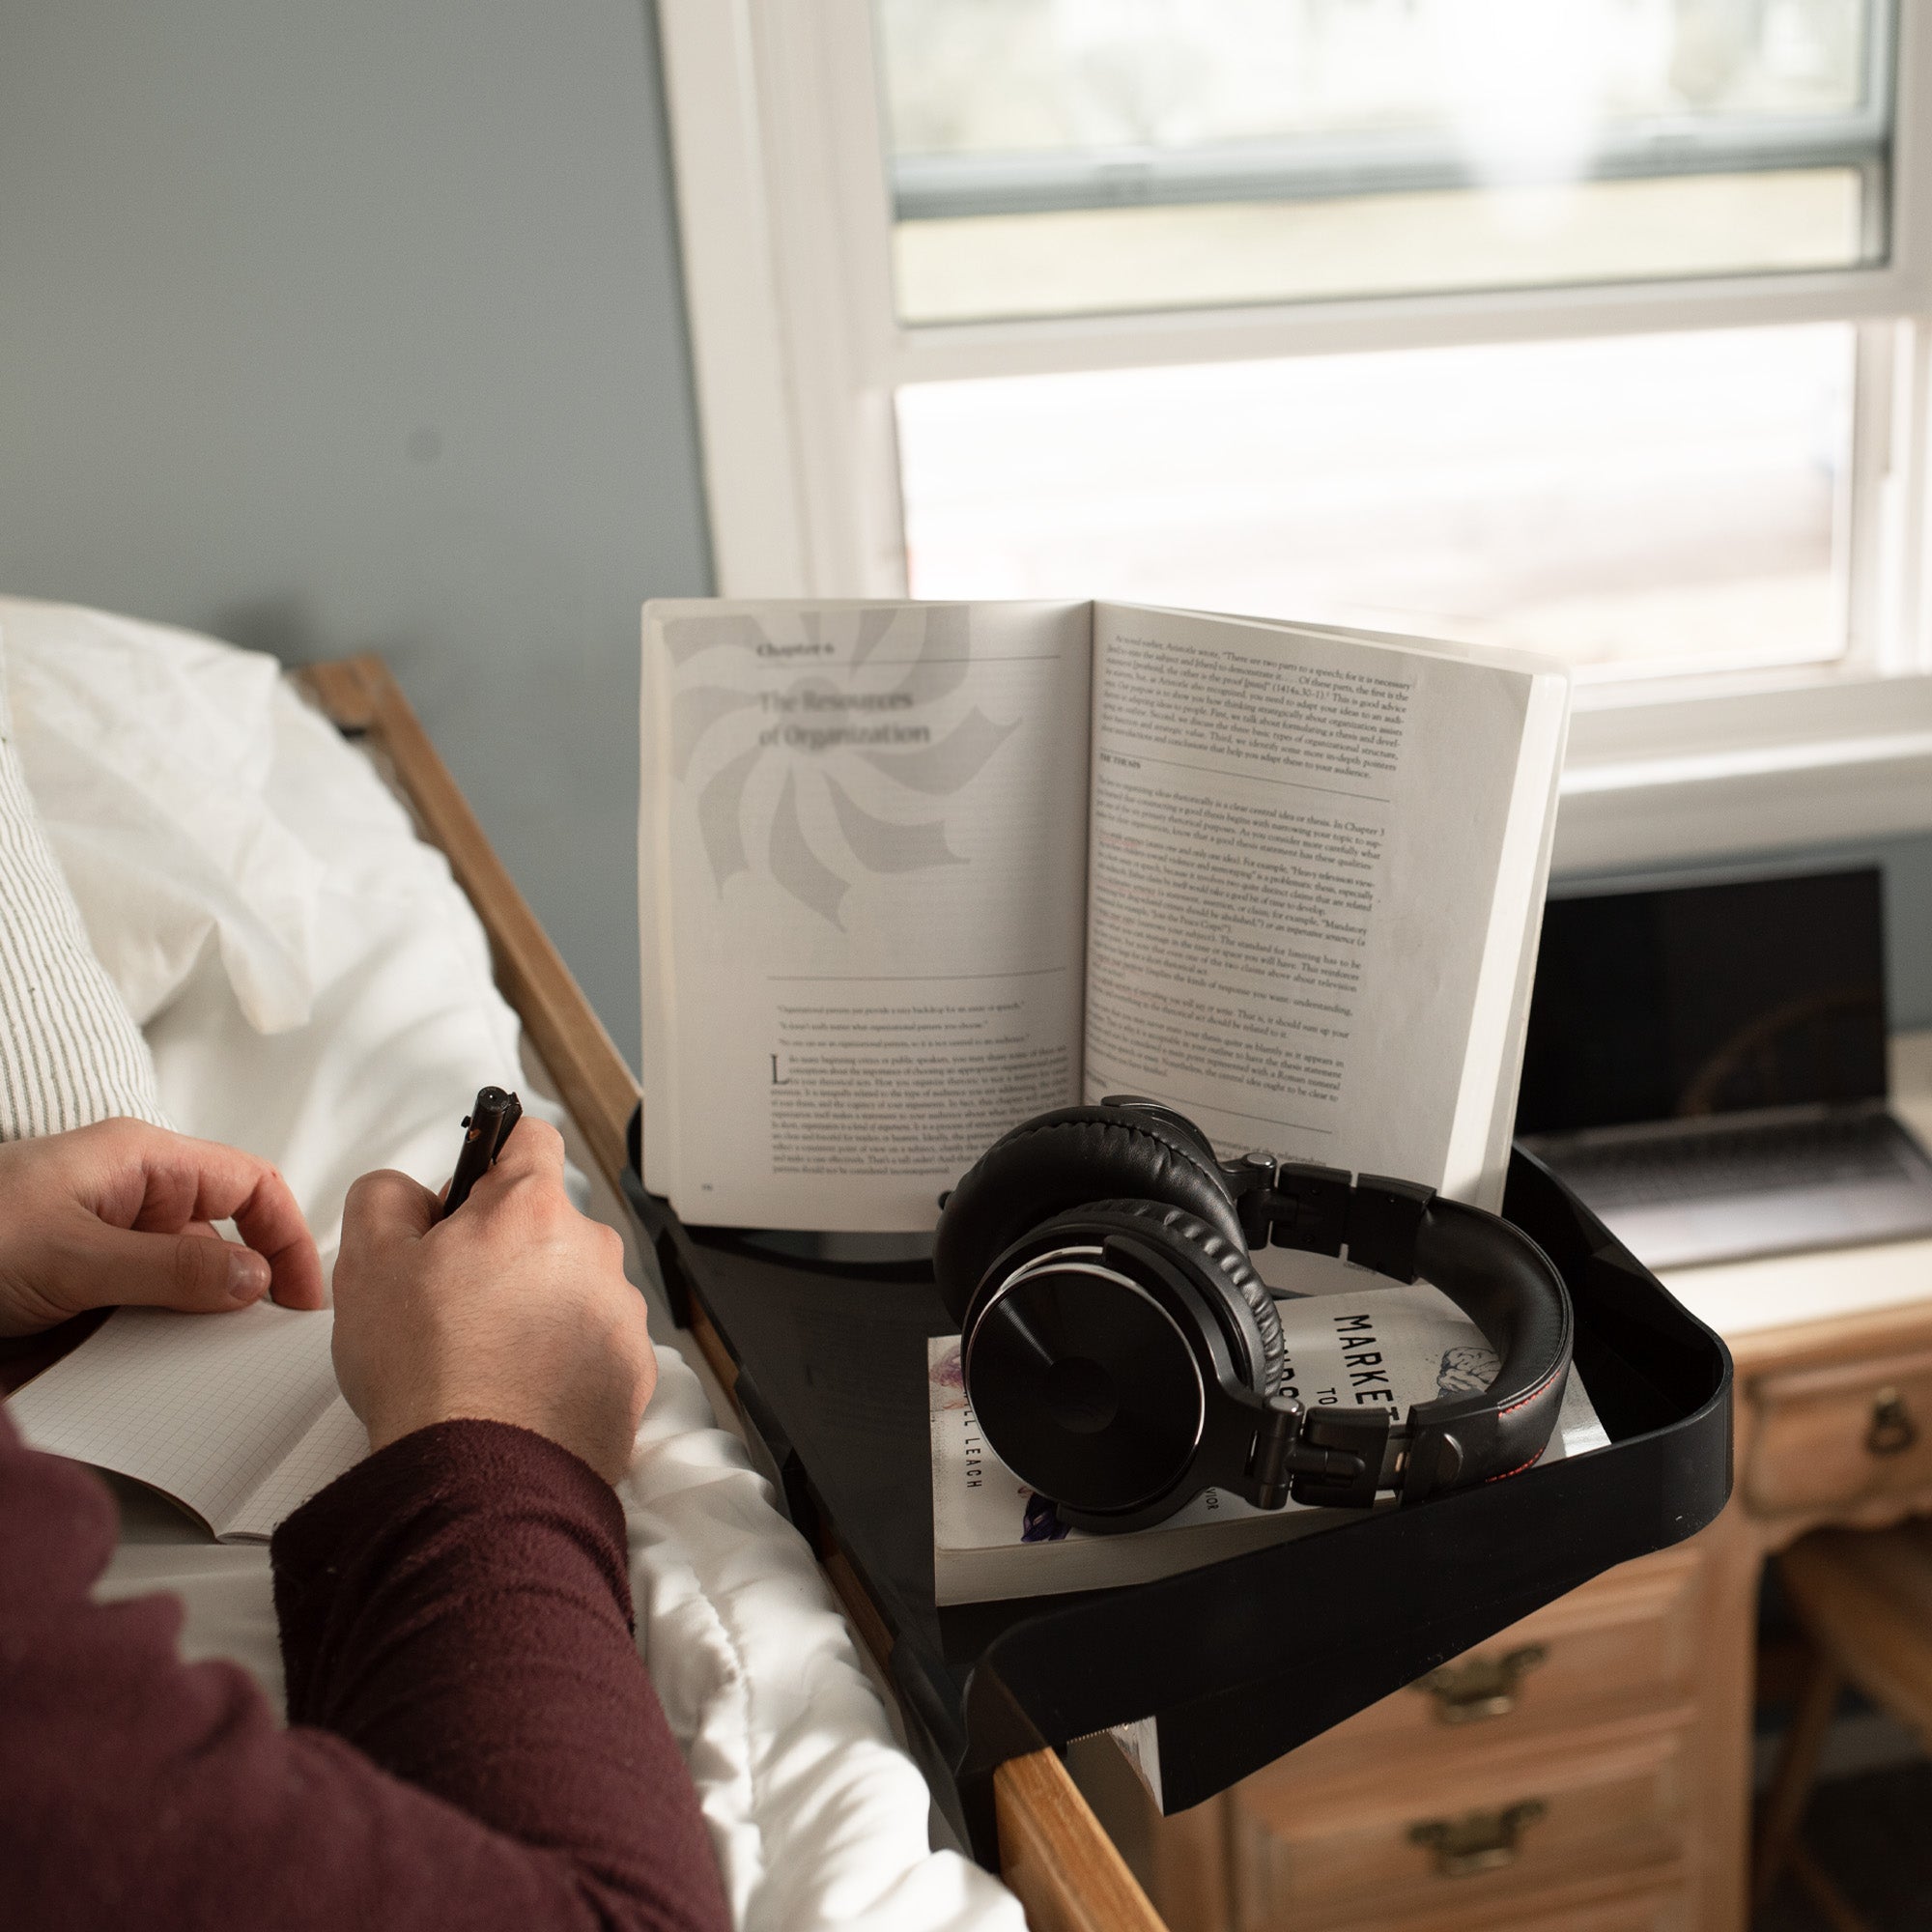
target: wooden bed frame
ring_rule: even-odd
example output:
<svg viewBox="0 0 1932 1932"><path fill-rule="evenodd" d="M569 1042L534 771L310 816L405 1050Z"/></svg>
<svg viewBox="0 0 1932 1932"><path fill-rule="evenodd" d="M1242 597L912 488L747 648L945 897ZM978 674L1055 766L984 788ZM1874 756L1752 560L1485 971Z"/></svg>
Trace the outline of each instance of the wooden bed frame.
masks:
<svg viewBox="0 0 1932 1932"><path fill-rule="evenodd" d="M293 675L343 734L360 741L412 810L422 836L442 851L489 934L498 986L516 1011L605 1177L616 1191L628 1161L628 1127L640 1097L637 1081L502 863L392 674L380 658L362 656L306 666ZM1047 1749L1009 1761L995 1773L994 1786L1003 1879L1021 1900L1032 1932L1166 1932L1161 1919L1055 1751ZM892 1644L886 1625L840 1551L820 1550L820 1563L855 1632L884 1672ZM728 1393L737 1370L715 1329L697 1313L690 1336Z"/></svg>

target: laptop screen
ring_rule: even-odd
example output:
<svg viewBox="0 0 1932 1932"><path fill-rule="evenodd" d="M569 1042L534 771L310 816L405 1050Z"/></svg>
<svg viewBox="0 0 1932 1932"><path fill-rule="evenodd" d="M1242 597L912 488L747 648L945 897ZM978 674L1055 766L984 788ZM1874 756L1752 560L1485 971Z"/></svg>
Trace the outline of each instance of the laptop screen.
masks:
<svg viewBox="0 0 1932 1932"><path fill-rule="evenodd" d="M1782 1106L1881 1099L1887 1090L1881 874L1869 869L1550 900L1546 907L1516 1124L1520 1133L1549 1132Z"/></svg>

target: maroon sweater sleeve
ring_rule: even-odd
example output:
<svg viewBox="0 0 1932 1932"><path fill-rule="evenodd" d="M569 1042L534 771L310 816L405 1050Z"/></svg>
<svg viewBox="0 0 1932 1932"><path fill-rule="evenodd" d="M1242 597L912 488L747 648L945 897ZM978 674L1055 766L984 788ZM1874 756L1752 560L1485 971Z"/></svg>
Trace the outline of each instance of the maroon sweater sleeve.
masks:
<svg viewBox="0 0 1932 1932"><path fill-rule="evenodd" d="M27 1451L0 1413L0 1858L7 1920L54 1932L272 1924L282 1932L426 1928L718 1932L729 1922L693 1789L629 1634L623 1525L615 1496L583 1463L541 1437L502 1425L462 1421L420 1432L370 1458L289 1519L272 1545L292 1726L283 1730L246 1674L234 1664L179 1661L180 1602L158 1596L100 1606L88 1594L114 1548L115 1511L103 1486L77 1466Z"/></svg>

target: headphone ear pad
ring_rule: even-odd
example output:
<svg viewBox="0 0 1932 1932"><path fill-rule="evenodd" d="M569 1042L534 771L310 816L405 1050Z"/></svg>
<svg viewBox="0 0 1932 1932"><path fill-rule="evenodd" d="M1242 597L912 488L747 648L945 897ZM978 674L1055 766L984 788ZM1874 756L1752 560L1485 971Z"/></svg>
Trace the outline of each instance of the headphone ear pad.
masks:
<svg viewBox="0 0 1932 1932"><path fill-rule="evenodd" d="M1102 1217L1119 1216L1160 1228L1172 1236L1197 1261L1206 1261L1223 1285L1223 1295L1246 1350L1249 1383L1263 1397L1274 1395L1283 1384L1286 1355L1284 1335L1273 1296L1256 1273L1244 1245L1233 1245L1208 1225L1178 1208L1142 1199L1095 1203L1090 1213L1079 1216L1081 1226L1090 1231Z"/></svg>
<svg viewBox="0 0 1932 1932"><path fill-rule="evenodd" d="M1014 1128L990 1147L948 1197L935 1235L932 1268L943 1299L954 1320L960 1320L991 1264L1017 1240L1053 1216L1099 1201L1138 1200L1179 1208L1238 1251L1246 1246L1235 1204L1218 1168L1203 1157L1203 1144L1136 1110L1120 1107L1070 1107L1042 1115Z"/></svg>

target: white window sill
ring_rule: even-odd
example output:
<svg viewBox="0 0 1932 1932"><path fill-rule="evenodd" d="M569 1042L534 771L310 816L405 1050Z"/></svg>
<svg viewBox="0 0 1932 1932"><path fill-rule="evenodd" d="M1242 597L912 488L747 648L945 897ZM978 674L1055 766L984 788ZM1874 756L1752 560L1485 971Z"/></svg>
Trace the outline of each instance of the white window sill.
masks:
<svg viewBox="0 0 1932 1932"><path fill-rule="evenodd" d="M1932 831L1932 675L1833 672L1792 673L1782 679L1645 701L1634 693L1602 686L1579 691L1562 788L1552 866L1557 873L1574 874L1771 849L1861 840Z"/></svg>

